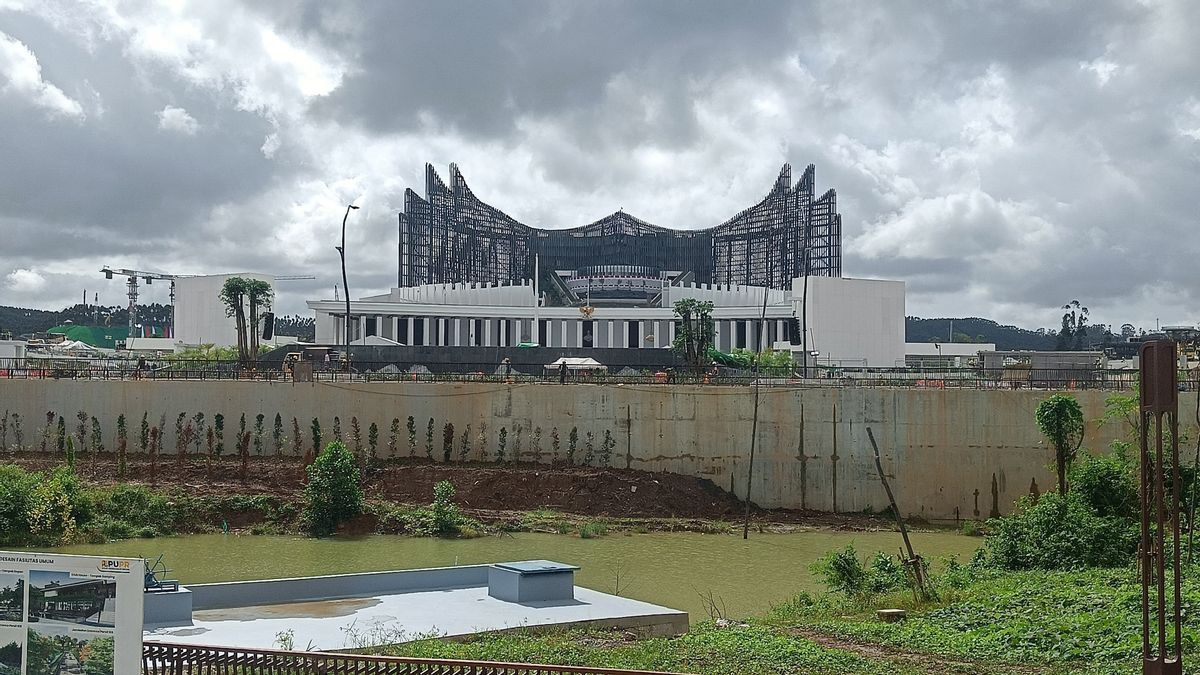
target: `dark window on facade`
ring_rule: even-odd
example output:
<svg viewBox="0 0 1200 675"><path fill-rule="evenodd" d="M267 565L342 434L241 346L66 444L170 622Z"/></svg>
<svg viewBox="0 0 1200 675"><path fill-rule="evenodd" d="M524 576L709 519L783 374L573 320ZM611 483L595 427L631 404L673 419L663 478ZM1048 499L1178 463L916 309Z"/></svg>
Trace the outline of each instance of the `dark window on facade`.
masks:
<svg viewBox="0 0 1200 675"><path fill-rule="evenodd" d="M627 321L627 332L628 346L631 348L635 348L640 347L639 328L639 321Z"/></svg>
<svg viewBox="0 0 1200 675"><path fill-rule="evenodd" d="M735 329L735 341L734 348L746 348L747 342L746 343L747 337L746 322L742 321L734 321Z"/></svg>
<svg viewBox="0 0 1200 675"><path fill-rule="evenodd" d="M412 344L419 346L425 346L425 322L423 318L415 318L414 320Z"/></svg>

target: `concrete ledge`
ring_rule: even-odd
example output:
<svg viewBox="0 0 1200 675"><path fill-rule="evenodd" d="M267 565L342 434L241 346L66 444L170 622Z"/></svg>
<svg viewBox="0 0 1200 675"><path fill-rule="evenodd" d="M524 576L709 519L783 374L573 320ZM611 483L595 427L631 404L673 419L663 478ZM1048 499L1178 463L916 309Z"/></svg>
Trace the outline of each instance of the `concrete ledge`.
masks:
<svg viewBox="0 0 1200 675"><path fill-rule="evenodd" d="M190 625L192 621L193 595L191 591L182 587L177 591L145 593L143 599L143 623L146 628L173 626Z"/></svg>
<svg viewBox="0 0 1200 675"><path fill-rule="evenodd" d="M186 588L192 593L192 608L196 610L221 609L260 605L268 605L420 591L487 586L489 565L466 566L276 579L190 585Z"/></svg>

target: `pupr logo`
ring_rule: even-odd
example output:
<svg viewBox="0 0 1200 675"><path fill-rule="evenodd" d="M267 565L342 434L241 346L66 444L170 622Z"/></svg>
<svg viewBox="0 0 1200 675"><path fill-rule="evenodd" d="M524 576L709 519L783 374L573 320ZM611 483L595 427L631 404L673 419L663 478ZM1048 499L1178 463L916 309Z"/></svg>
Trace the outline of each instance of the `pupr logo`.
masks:
<svg viewBox="0 0 1200 675"><path fill-rule="evenodd" d="M106 572L122 572L126 573L130 572L130 561L126 560L110 559L101 559L97 567L99 571Z"/></svg>

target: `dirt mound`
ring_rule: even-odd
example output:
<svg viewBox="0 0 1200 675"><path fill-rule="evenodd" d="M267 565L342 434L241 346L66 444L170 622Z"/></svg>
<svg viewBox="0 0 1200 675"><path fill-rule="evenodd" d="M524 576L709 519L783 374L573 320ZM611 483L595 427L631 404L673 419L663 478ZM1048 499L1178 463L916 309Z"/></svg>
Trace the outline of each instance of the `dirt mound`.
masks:
<svg viewBox="0 0 1200 675"><path fill-rule="evenodd" d="M735 518L745 508L740 501L708 480L678 475L630 470L520 464L502 466L482 464L444 464L405 457L368 472L364 488L368 495L398 502L418 504L431 502L434 484L445 479L455 484L459 505L470 510L523 511L546 508L567 513L598 516L727 519ZM153 467L145 455L129 455L125 480L158 486L161 490L180 487L194 494L271 494L283 497L298 495L304 487L302 462L293 457L252 457L248 463L245 481L241 480L241 463L237 457L225 456L216 461L190 454L182 464L173 456L160 456ZM116 459L109 453L77 457L76 472L87 480L103 484L117 482ZM33 452L10 455L1 459L33 470L46 470L61 463L61 457Z"/></svg>
<svg viewBox="0 0 1200 675"><path fill-rule="evenodd" d="M708 480L680 475L629 470L525 465L510 467L479 465L414 464L389 466L372 476L367 487L369 493L377 493L395 501L420 503L430 501L434 484L442 480L450 480L457 488L457 499L464 508L519 511L545 508L568 513L621 517L675 517L725 519L736 517L744 507L740 501Z"/></svg>

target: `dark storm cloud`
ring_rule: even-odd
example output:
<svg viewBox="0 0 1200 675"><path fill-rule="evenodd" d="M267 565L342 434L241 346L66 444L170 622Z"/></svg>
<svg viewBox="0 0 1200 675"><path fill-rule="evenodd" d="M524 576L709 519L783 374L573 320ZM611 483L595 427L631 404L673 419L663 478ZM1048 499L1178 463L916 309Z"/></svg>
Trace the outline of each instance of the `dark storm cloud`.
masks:
<svg viewBox="0 0 1200 675"><path fill-rule="evenodd" d="M784 3L749 3L737 6L708 0L700 2L424 2L368 4L360 20L366 29L348 42L366 67L348 77L338 90L314 106L316 113L346 122L356 119L375 132L421 129L421 113L431 114L439 125L450 126L469 136L507 136L521 115L563 114L582 115L590 124L577 126L580 133L598 134L597 120L585 113L604 103L607 87L623 72L654 80L654 95L665 97L665 122L641 130L630 128L618 117L609 116L602 124L627 126L621 139L635 145L641 135L677 144L695 140L687 89L689 82L720 72L756 65L778 53L778 46L785 44L796 11Z"/></svg>
<svg viewBox="0 0 1200 675"><path fill-rule="evenodd" d="M84 120L48 116L29 103L8 100L0 108L0 127L4 136L4 161L0 163L0 218L19 235L7 253L33 256L38 253L79 254L81 246L91 253L137 249L148 239L161 246L168 240L190 240L203 216L213 204L249 198L279 173L259 150L270 127L254 114L234 109L228 102L188 86L162 71L139 72L124 56L120 45L100 40L89 53L81 45L65 40L44 22L25 15L3 14L0 30L27 45L38 57L44 74L84 105ZM159 127L158 113L168 106L181 108L197 120L198 129L191 135Z"/></svg>
<svg viewBox="0 0 1200 675"><path fill-rule="evenodd" d="M405 186L423 192L422 165L458 162L478 196L530 224L576 226L621 208L653 222L680 227L711 227L764 196L781 163L816 164L818 189L838 189L846 274L905 279L910 314L978 314L1028 325L1051 325L1061 303L1078 296L1100 321L1137 321L1161 315L1196 321L1200 297L1194 283L1196 196L1200 172L1200 4L1184 0L1136 2L533 2L206 2L188 6L48 3L0 14L0 32L29 46L45 79L82 108L81 117L54 115L45 102L6 89L0 69L0 233L0 304L55 304L68 269L111 255L157 269L170 264L188 272L258 271L317 274L321 279L280 287L281 312L301 312L304 297L330 296L337 264L331 247L346 201L361 203L349 230L353 295L383 292L395 278L395 217ZM172 128L158 128L164 107L178 108Z"/></svg>

